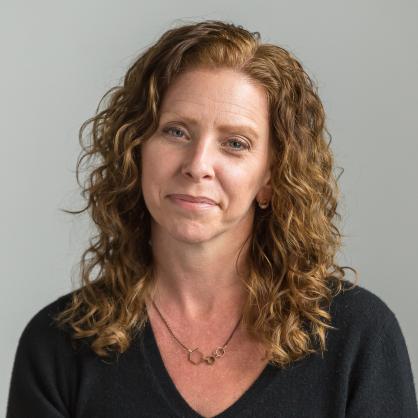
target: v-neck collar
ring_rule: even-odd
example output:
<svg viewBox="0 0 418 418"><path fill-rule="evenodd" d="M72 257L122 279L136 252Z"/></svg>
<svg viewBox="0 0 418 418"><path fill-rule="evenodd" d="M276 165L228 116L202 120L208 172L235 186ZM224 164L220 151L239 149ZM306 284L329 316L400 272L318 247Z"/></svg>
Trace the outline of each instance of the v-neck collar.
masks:
<svg viewBox="0 0 418 418"><path fill-rule="evenodd" d="M166 368L159 350L153 330L149 320L147 320L144 330L143 337L142 351L146 362L149 366L152 375L160 389L164 398L171 408L179 417L188 418L204 418L198 413L187 403L178 390L170 376ZM239 412L249 406L254 407L254 403L260 400L259 394L271 383L274 377L280 370L268 363L260 374L248 389L231 405L219 414L212 418L230 418L238 416Z"/></svg>

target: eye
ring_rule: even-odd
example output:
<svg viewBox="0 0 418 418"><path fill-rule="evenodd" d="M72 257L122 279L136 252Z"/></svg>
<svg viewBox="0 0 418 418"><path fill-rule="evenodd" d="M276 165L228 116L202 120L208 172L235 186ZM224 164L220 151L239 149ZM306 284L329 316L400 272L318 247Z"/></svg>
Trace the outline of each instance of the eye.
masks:
<svg viewBox="0 0 418 418"><path fill-rule="evenodd" d="M241 141L237 139L232 139L228 141L228 142L232 144L238 144L240 147L241 148L231 147L235 150L239 152L245 150L249 149L249 148L248 144L243 141Z"/></svg>
<svg viewBox="0 0 418 418"><path fill-rule="evenodd" d="M184 135L184 131L182 129L175 127L168 127L163 130L164 133L174 132L173 131L177 133L183 133ZM176 137L180 137L181 136L173 135Z"/></svg>

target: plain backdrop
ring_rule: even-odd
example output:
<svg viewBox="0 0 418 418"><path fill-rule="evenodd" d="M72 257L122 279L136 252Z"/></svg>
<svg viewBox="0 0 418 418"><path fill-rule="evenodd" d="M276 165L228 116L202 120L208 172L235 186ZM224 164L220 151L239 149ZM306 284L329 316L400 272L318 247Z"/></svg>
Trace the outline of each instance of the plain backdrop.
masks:
<svg viewBox="0 0 418 418"><path fill-rule="evenodd" d="M397 316L407 343L416 383L418 374L417 294L418 290L418 185L418 140L416 119L418 112L418 2L410 0L389 1L379 0L348 1L326 0L244 2L240 1L110 1L106 0L36 1L0 1L1 91L0 107L1 131L1 213L1 275L0 416L5 408L14 356L20 334L31 317L43 307L74 288L71 281L77 283L78 263L91 231L87 217L66 215L59 208L80 209L83 204L75 178L75 165L79 153L78 130L82 122L94 114L98 101L109 88L120 83L123 75L136 56L173 25L208 19L226 20L261 33L263 41L279 44L295 54L316 82L328 116L327 121L337 166L345 168L339 182L342 194L340 209L345 244L338 256L339 263L357 268L360 275L360 284L379 296Z"/></svg>

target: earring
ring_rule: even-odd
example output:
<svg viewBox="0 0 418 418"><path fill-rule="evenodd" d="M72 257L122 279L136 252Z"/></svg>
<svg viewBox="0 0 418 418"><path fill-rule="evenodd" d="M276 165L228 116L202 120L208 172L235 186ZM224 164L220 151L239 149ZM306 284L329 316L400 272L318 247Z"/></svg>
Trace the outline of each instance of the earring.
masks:
<svg viewBox="0 0 418 418"><path fill-rule="evenodd" d="M258 201L258 204L261 209L266 209L269 205L269 201L266 201L262 202Z"/></svg>

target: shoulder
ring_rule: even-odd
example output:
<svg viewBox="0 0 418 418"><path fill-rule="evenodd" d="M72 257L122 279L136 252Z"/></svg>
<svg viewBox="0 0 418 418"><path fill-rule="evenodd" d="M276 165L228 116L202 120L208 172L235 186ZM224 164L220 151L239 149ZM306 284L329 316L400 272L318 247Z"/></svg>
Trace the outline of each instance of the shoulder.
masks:
<svg viewBox="0 0 418 418"><path fill-rule="evenodd" d="M353 286L351 282L344 280L342 289L340 293L333 297L329 310L332 320L331 325L336 328L331 331L331 338L334 338L342 344L351 346L362 345L380 340L386 336L395 340L403 340L403 338L397 317L393 311L382 298L363 286L357 285Z"/></svg>
<svg viewBox="0 0 418 418"><path fill-rule="evenodd" d="M383 299L373 292L364 287L359 285L355 285L347 280L344 279L341 292L334 297L331 303L331 313L334 314L337 320L343 323L350 322L354 319L361 318L363 322L370 322L376 325L395 316L394 313Z"/></svg>
<svg viewBox="0 0 418 418"><path fill-rule="evenodd" d="M21 334L19 341L19 349L22 350L29 347L33 351L38 351L43 350L47 351L53 349L66 348L70 347L70 333L67 327L59 327L55 320L55 316L66 308L72 299L73 291L58 297L53 301L39 309L28 321Z"/></svg>
<svg viewBox="0 0 418 418"><path fill-rule="evenodd" d="M327 355L325 356L328 366L328 370L340 379L339 387L343 387L348 395L346 408L347 416L354 417L362 416L379 417L416 417L416 400L414 388L414 381L407 346L397 318L391 308L378 296L371 291L359 285L352 287L352 283L346 282L343 291L334 297L330 309L334 329L329 330Z"/></svg>
<svg viewBox="0 0 418 418"><path fill-rule="evenodd" d="M69 416L69 406L76 393L77 383L79 379L79 353L75 348L69 332L63 327L59 327L53 318L71 302L73 291L56 299L36 312L28 321L19 339L14 359L10 385L7 412L7 416L33 416L32 411L40 412L37 416Z"/></svg>

